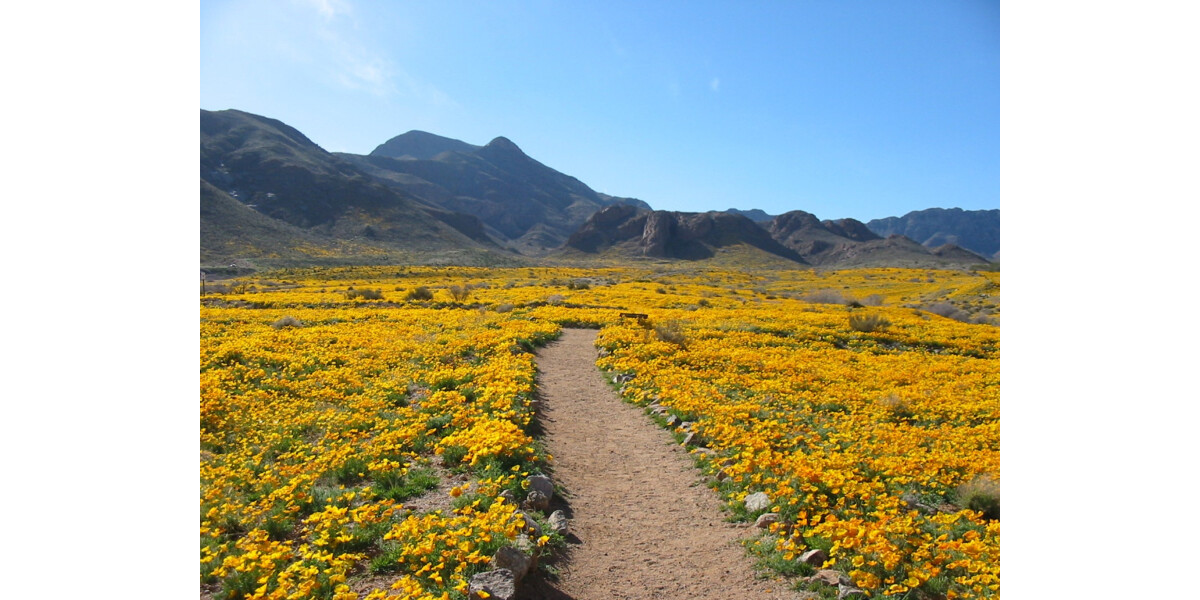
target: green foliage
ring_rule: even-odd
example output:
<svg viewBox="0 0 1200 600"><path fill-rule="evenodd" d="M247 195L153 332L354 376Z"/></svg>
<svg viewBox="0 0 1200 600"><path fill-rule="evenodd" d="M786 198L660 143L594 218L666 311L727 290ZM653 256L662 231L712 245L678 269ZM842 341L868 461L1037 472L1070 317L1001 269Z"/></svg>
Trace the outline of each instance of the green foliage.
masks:
<svg viewBox="0 0 1200 600"><path fill-rule="evenodd" d="M448 467L452 467L460 465L468 452L468 448L464 446L450 445L445 447L442 456L443 464Z"/></svg>
<svg viewBox="0 0 1200 600"><path fill-rule="evenodd" d="M373 485L376 495L397 501L401 501L421 495L428 490L436 487L439 479L432 470L425 468L410 469L407 473L402 475L395 471L372 475Z"/></svg>

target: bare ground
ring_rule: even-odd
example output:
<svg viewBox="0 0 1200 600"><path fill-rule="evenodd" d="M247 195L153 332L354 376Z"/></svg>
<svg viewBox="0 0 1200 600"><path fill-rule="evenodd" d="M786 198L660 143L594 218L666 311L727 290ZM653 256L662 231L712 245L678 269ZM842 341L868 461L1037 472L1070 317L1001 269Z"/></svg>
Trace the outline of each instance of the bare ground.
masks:
<svg viewBox="0 0 1200 600"><path fill-rule="evenodd" d="M750 561L738 540L753 535L750 527L726 522L716 494L704 485L688 454L638 408L621 401L595 366L594 330L565 329L561 338L537 353L544 437L553 460L553 480L566 491L561 499L557 494L551 509L562 508L571 520L567 551L552 563L559 572L557 577L530 576L522 583L520 599L618 600L650 598L745 599L798 598L784 582L756 579Z"/></svg>

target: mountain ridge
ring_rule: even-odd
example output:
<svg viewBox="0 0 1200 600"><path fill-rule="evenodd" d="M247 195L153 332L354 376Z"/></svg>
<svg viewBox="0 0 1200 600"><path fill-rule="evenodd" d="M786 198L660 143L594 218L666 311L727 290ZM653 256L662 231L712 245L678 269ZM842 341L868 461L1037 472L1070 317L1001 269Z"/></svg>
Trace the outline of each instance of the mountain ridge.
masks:
<svg viewBox="0 0 1200 600"><path fill-rule="evenodd" d="M563 260L600 253L668 260L707 260L740 247L774 261L801 265L956 264L988 261L961 243L972 232L941 225L922 240L879 234L871 224L887 227L916 226L896 218L863 223L853 219L821 220L801 210L772 216L759 209L698 212L656 211L643 200L600 194L576 178L553 169L530 156L508 137L498 136L481 146L415 129L392 137L366 155L327 152L299 131L277 120L236 110L201 111L201 262L220 262L242 254L268 260L320 261L331 256L351 262L358 253L386 262L387 257L443 254L484 261ZM912 211L914 221L929 222L928 211Z"/></svg>

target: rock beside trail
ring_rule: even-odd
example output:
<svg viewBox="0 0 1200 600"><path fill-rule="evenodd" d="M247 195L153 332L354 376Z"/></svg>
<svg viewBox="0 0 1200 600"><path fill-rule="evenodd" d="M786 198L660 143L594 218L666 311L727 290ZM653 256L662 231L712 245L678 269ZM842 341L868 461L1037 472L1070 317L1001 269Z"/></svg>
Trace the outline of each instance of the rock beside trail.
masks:
<svg viewBox="0 0 1200 600"><path fill-rule="evenodd" d="M526 532L531 534L539 538L543 533L540 525L535 520L525 513L518 511L518 514L523 518Z"/></svg>
<svg viewBox="0 0 1200 600"><path fill-rule="evenodd" d="M552 481L547 477L539 475L528 476L529 489L532 491L538 491L545 495L547 499L553 498L554 488Z"/></svg>
<svg viewBox="0 0 1200 600"><path fill-rule="evenodd" d="M811 565L819 566L825 563L828 559L828 555L823 550L813 549L801 554L800 558L800 562Z"/></svg>
<svg viewBox="0 0 1200 600"><path fill-rule="evenodd" d="M853 586L853 582L846 574L836 570L828 569L824 569L811 576L799 579L800 583L820 583L829 586L836 586L838 591L837 596L838 600L843 600L856 597L863 598L867 597L866 592Z"/></svg>
<svg viewBox="0 0 1200 600"><path fill-rule="evenodd" d="M770 525L779 521L779 513L764 513L758 517L754 524L755 528L768 528Z"/></svg>
<svg viewBox="0 0 1200 600"><path fill-rule="evenodd" d="M495 598L499 600L512 600L516 593L516 580L513 573L507 569L496 569L496 570L480 573L473 576L470 581L468 590L470 600L483 600L484 596L479 592L486 592L489 598Z"/></svg>
<svg viewBox="0 0 1200 600"><path fill-rule="evenodd" d="M552 529L557 533L561 535L566 535L568 528L568 520L563 511L561 510L555 510L549 517L549 523Z"/></svg>
<svg viewBox="0 0 1200 600"><path fill-rule="evenodd" d="M866 598L867 596L866 592L860 589L847 585L838 585L838 600L843 600L847 598Z"/></svg>
<svg viewBox="0 0 1200 600"><path fill-rule="evenodd" d="M511 572L515 582L519 582L527 573L531 565L531 558L523 552L512 546L506 546L499 549L494 556L491 562L492 569L501 570L507 570Z"/></svg>
<svg viewBox="0 0 1200 600"><path fill-rule="evenodd" d="M818 571L807 579L809 581L815 581L834 586L847 586L853 583L847 575L839 571L831 569L824 569Z"/></svg>
<svg viewBox="0 0 1200 600"><path fill-rule="evenodd" d="M523 507L530 510L544 511L549 505L549 497L537 490L533 490L528 494L524 503Z"/></svg>
<svg viewBox="0 0 1200 600"><path fill-rule="evenodd" d="M744 501L744 505L747 511L754 512L765 510L770 507L771 502L769 496L764 492L757 492L747 496Z"/></svg>

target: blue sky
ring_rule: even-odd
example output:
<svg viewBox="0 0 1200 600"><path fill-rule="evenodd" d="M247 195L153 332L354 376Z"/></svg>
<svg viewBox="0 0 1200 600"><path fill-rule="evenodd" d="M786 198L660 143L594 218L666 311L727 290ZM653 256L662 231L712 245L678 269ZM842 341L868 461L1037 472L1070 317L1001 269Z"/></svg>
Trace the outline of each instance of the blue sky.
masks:
<svg viewBox="0 0 1200 600"><path fill-rule="evenodd" d="M837 2L467 2L374 2L343 0L205 0L200 3L200 107L209 110L235 108L285 121L327 150L365 154L393 136L415 128L481 145L503 134L546 165L576 177L600 192L640 198L660 209L693 211L760 208L774 214L801 208L822 218L877 219L932 207L1000 208L1000 22L998 1Z"/></svg>

